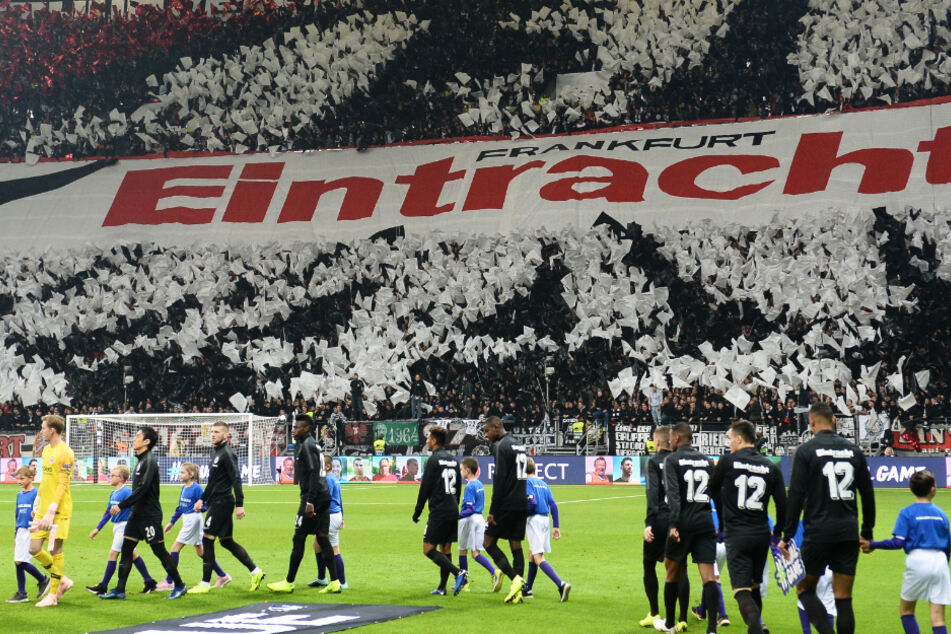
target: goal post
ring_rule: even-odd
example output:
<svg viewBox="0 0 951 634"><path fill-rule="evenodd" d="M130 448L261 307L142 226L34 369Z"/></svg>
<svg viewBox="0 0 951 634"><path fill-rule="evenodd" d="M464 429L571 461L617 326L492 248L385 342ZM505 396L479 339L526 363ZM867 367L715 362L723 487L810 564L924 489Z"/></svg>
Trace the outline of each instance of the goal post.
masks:
<svg viewBox="0 0 951 634"><path fill-rule="evenodd" d="M229 425L232 447L238 457L243 484L249 485L274 483L274 456L283 453L286 436L286 422L277 418L235 413L204 413L200 414L104 414L67 416L66 429L66 440L76 456L76 469L80 471L79 480L96 483L108 482L108 472L118 464L127 464L131 470L136 462L131 440L141 427L150 426L156 429L159 439L156 449L162 484L178 483L181 464L191 462L199 466L202 482L206 481L209 469L211 449L211 426L221 420Z"/></svg>

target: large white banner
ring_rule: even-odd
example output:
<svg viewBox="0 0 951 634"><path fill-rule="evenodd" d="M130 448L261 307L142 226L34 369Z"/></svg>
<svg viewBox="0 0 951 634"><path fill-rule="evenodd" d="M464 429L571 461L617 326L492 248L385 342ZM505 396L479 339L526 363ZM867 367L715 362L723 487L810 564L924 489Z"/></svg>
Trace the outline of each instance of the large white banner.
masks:
<svg viewBox="0 0 951 634"><path fill-rule="evenodd" d="M331 150L267 154L128 159L96 170L97 165L65 162L0 165L0 250L7 251L146 240L163 243L313 240L348 240L402 224L407 232L513 232L572 225L590 226L602 210L623 222L678 225L704 218L749 224L767 223L774 214L793 215L809 210L900 205L945 209L951 192L951 103L841 114L809 116L728 124L698 125L498 141L479 141L355 150Z"/></svg>

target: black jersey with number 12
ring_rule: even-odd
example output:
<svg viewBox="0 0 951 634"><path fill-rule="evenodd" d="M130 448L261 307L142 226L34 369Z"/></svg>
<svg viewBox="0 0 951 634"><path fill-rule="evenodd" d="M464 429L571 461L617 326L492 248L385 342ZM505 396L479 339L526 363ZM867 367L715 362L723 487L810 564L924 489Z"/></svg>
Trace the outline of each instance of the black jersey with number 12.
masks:
<svg viewBox="0 0 951 634"><path fill-rule="evenodd" d="M714 466L712 461L690 445L684 445L667 455L664 462L665 487L670 511L670 526L681 531L697 532L714 531L710 501L709 485Z"/></svg>
<svg viewBox="0 0 951 634"><path fill-rule="evenodd" d="M461 480L459 465L455 458L448 450L441 448L433 452L426 462L418 494L415 516L419 517L427 500L429 505L429 513L431 518L453 520L458 517Z"/></svg>
<svg viewBox="0 0 951 634"><path fill-rule="evenodd" d="M721 524L725 529L726 537L763 534L768 528L768 504L771 497L774 501L777 515L774 532L778 535L785 524L786 494L782 473L779 466L750 446L722 457L716 465L710 487L719 511Z"/></svg>
<svg viewBox="0 0 951 634"><path fill-rule="evenodd" d="M863 516L861 535L870 540L875 521L874 491L865 456L856 445L830 430L824 430L798 448L793 458L788 498L788 514L783 536L787 541L796 532L800 512L802 512L806 538L823 542L857 540L859 532L857 498L862 496Z"/></svg>
<svg viewBox="0 0 951 634"><path fill-rule="evenodd" d="M492 497L489 514L493 515L506 512L516 512L527 513L527 498L526 491L527 469L527 456L525 446L517 442L510 434L506 434L496 442L494 449L495 467Z"/></svg>

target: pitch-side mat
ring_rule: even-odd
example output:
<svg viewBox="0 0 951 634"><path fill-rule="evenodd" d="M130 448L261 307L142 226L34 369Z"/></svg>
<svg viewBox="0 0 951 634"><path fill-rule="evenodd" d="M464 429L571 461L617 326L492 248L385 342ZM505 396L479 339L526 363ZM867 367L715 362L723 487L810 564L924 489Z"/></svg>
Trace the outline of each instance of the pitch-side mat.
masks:
<svg viewBox="0 0 951 634"><path fill-rule="evenodd" d="M403 618L439 609L438 606L364 605L344 604L305 604L278 602L263 602L226 610L153 622L101 632L97 634L186 634L223 634L273 634L279 632L307 633L336 632L371 624Z"/></svg>

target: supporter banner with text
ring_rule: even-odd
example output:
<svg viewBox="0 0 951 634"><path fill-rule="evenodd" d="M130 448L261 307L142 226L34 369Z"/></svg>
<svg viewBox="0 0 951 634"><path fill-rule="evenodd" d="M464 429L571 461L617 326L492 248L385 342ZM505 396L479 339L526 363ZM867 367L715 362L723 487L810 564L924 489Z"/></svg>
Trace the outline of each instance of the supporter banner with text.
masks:
<svg viewBox="0 0 951 634"><path fill-rule="evenodd" d="M951 192L951 102L846 113L792 117L721 124L701 124L519 139L391 146L373 149L129 159L79 172L75 163L0 164L0 191L10 190L0 206L0 250L16 251L146 240L178 245L202 241L236 244L308 239L332 241L366 237L401 224L408 233L452 232L503 233L569 226L589 227L602 211L624 222L682 224L706 217L721 222L755 223L830 207L868 209L877 205L939 207ZM29 189L17 186L24 179L37 179Z"/></svg>

